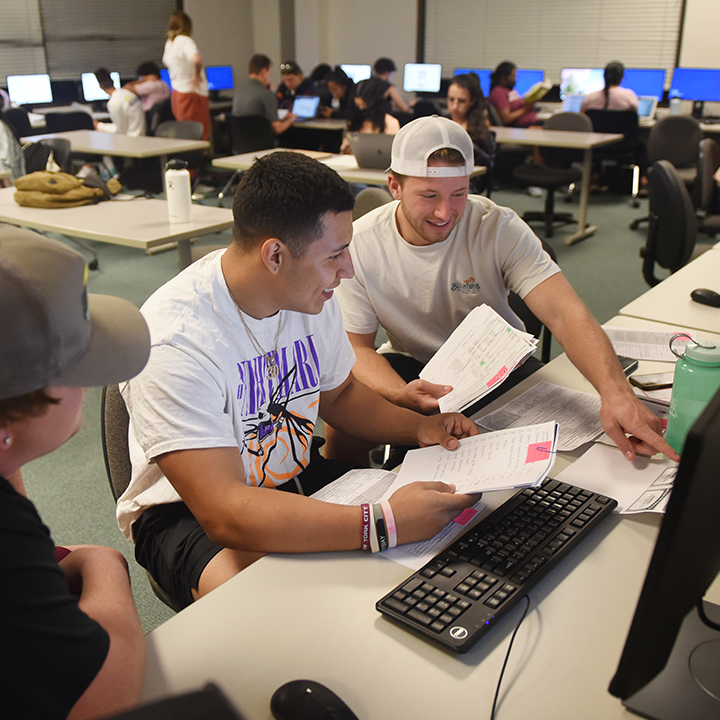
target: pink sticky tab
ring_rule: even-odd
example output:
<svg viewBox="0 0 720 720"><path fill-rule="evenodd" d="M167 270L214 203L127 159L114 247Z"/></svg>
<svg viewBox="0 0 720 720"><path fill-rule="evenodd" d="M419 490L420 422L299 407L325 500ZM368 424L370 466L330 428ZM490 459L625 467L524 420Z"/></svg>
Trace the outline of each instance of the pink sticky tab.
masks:
<svg viewBox="0 0 720 720"><path fill-rule="evenodd" d="M547 442L538 443L529 445L525 463L537 462L535 461L546 460L551 452L550 444Z"/></svg>
<svg viewBox="0 0 720 720"><path fill-rule="evenodd" d="M493 378L487 382L487 387L491 387L496 384L500 382L509 372L508 368L504 365Z"/></svg>
<svg viewBox="0 0 720 720"><path fill-rule="evenodd" d="M461 525L465 525L473 519L477 515L477 510L473 508L466 508L459 516L454 519L454 522Z"/></svg>

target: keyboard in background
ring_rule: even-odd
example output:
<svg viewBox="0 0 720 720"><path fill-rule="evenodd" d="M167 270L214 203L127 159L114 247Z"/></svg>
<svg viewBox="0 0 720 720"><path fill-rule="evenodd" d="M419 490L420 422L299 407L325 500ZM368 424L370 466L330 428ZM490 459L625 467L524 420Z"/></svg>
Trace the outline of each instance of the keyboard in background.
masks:
<svg viewBox="0 0 720 720"><path fill-rule="evenodd" d="M460 536L447 548L376 603L376 609L391 619L456 652L465 652L480 639L612 512L617 505L616 500L548 478L541 486L520 491L493 512Z"/></svg>

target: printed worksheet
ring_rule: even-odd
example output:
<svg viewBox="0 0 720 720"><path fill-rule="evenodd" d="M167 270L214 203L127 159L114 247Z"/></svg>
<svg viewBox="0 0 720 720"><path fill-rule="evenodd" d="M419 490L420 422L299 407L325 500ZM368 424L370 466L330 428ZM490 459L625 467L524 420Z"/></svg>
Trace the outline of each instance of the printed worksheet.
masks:
<svg viewBox="0 0 720 720"><path fill-rule="evenodd" d="M546 381L541 381L497 410L477 420L477 424L486 429L495 431L508 428L554 421L559 424L557 447L558 451L569 451L598 438L604 432L599 417L601 401L597 394L584 392L562 387Z"/></svg>
<svg viewBox="0 0 720 720"><path fill-rule="evenodd" d="M616 354L642 360L648 360L674 362L678 359L670 350L669 345L670 340L677 332L669 331L660 331L603 326L604 332L608 335ZM678 352L682 353L689 340L685 338L680 338L674 342L673 346Z"/></svg>

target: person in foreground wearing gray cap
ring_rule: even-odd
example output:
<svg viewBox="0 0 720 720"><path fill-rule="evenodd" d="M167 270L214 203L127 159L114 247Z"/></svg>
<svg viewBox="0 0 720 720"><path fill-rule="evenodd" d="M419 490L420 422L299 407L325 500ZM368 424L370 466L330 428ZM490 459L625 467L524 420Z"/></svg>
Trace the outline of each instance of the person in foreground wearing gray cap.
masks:
<svg viewBox="0 0 720 720"><path fill-rule="evenodd" d="M388 186L395 200L356 220L351 255L356 275L343 281L337 291L347 331L357 357L354 375L394 403L424 413L438 412L438 400L452 388L417 379L421 369L474 307L486 303L517 329L524 326L508 305L508 291L515 291L558 340L572 362L592 384L603 399L600 416L605 430L629 460L637 453L662 452L675 460L679 457L662 438L660 421L638 401L626 380L610 342L529 227L511 209L500 207L485 197L467 195L473 163L473 144L466 131L450 119L435 116L416 119L402 128L393 141ZM367 458L367 446L326 427L329 457ZM380 324L387 333L389 343L377 353L373 344Z"/></svg>
<svg viewBox="0 0 720 720"><path fill-rule="evenodd" d="M476 500L443 483L413 483L398 490L383 504L359 506L333 504L306 497L349 470L348 464L322 459L312 438L318 416L368 440L411 437L413 443L457 448L459 438L478 432L475 426L458 412L426 417L393 405L355 380L350 370L355 362L333 290L354 273L347 249L352 239L353 194L334 170L297 152L276 152L256 160L239 185L233 204L234 230L230 247L200 259L153 294L141 309L151 329L152 349L148 366L122 390L130 415L131 483L117 504L120 528L136 543L136 558L175 601L185 606L225 581L266 552L317 552L361 549L376 550L432 537ZM375 533L381 519L391 534Z"/></svg>
<svg viewBox="0 0 720 720"><path fill-rule="evenodd" d="M137 308L121 298L86 294L87 271L83 257L62 244L25 230L3 225L0 229L0 488L0 634L3 644L4 670L0 677L0 713L3 717L44 720L102 717L136 705L142 686L145 664L144 639L131 591L126 561L117 550L96 546L55 547L32 502L26 496L21 473L22 465L59 447L81 428L84 387L122 382L143 369L149 354L149 331Z"/></svg>

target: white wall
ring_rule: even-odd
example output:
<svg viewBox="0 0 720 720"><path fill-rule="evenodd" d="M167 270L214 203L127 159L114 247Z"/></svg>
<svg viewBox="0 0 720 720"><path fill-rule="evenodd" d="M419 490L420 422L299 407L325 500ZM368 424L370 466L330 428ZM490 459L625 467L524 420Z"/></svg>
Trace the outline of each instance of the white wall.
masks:
<svg viewBox="0 0 720 720"><path fill-rule="evenodd" d="M687 0L680 58L680 67L720 68L720 51L718 47L718 34L720 30L720 2L716 0Z"/></svg>

